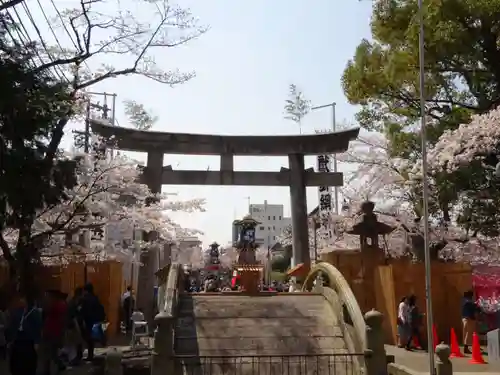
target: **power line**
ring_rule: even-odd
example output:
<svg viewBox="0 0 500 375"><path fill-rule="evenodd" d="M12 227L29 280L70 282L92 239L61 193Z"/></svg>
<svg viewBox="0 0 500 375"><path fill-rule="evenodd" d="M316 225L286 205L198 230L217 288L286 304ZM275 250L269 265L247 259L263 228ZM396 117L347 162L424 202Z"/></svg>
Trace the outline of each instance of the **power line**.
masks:
<svg viewBox="0 0 500 375"><path fill-rule="evenodd" d="M50 60L53 61L55 60L48 48L44 40L39 28L34 19L25 2L22 2L22 6L27 16L34 28L36 33L38 36L40 40L40 42ZM64 72L61 67L57 66L58 67L54 66L54 70L55 72L61 80L65 79L68 83L69 81L65 75ZM17 12L13 6L13 8L17 15Z"/></svg>
<svg viewBox="0 0 500 375"><path fill-rule="evenodd" d="M62 16L54 1L55 0L51 0L51 2L61 22L62 26L63 27L76 50L77 50L81 49L79 47L73 38L70 31L66 25ZM38 3L41 10L44 15L45 16L45 13L41 4L40 0L37 0ZM84 61L84 63L88 70L90 71L90 67L86 61ZM53 29L48 20L47 17L45 17L50 27L53 33L54 33Z"/></svg>
<svg viewBox="0 0 500 375"><path fill-rule="evenodd" d="M16 21L7 8L5 12L10 19L18 36L19 40L24 48L28 48L28 45L34 46L36 48L29 48L30 52L32 50L42 65L46 63L36 47L36 45L24 24L23 20L17 11L16 6L12 6L11 8L14 12L17 18ZM40 32L31 14L24 3L22 4L27 12L28 17L35 28L41 40L41 43L50 59L51 56L47 49ZM52 71L53 78L63 79L60 74L56 71ZM30 57L35 67L38 66L33 56ZM13 42L18 45L14 38Z"/></svg>
<svg viewBox="0 0 500 375"><path fill-rule="evenodd" d="M64 49L59 41L58 37L53 28L39 0L37 0L39 6L43 16L44 17L55 40L62 52ZM63 71L64 78L69 81L66 77ZM25 9L28 13L27 7L25 5Z"/></svg>
<svg viewBox="0 0 500 375"><path fill-rule="evenodd" d="M69 37L72 43L77 50L78 48L78 47L71 34L67 27L61 14L54 1L52 0L51 1L51 2L60 20L62 25ZM37 0L38 3L43 12L44 12L40 0Z"/></svg>
<svg viewBox="0 0 500 375"><path fill-rule="evenodd" d="M4 20L4 25L12 41L15 46L20 49L28 49L27 46L28 44L32 43L28 35L27 37L22 35L21 26L25 31L24 25L20 22L15 21L14 19L6 8L5 14L10 20L10 26ZM33 67L37 67L37 63L35 61L34 56L30 53L30 59L33 63ZM9 26L13 27L18 37L17 40L11 32ZM30 41L26 42L24 39L25 37ZM5 3L0 0L3 4Z"/></svg>

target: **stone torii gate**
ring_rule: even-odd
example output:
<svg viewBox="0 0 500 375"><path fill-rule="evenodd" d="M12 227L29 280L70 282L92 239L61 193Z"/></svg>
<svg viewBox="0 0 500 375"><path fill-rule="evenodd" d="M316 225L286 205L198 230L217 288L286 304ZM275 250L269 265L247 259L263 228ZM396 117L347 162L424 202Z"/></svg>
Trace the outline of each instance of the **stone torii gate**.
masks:
<svg viewBox="0 0 500 375"><path fill-rule="evenodd" d="M113 140L113 146L121 150L147 153L147 161L144 173L145 181L153 193L160 193L162 184L181 185L282 186L290 187L291 204L293 256L296 264L303 263L309 267L310 261L308 238L308 224L306 194L306 186L343 186L343 175L339 172L315 172L313 168L304 169L304 155L319 155L340 153L348 150L349 142L357 138L359 129L323 134L301 135L253 136L231 136L143 131L127 128L111 126L106 120L91 120L92 132ZM221 157L220 171L173 170L172 165L163 166L164 154L201 155L217 155ZM289 166L277 172L245 171L234 171L233 162L234 156L288 156Z"/></svg>

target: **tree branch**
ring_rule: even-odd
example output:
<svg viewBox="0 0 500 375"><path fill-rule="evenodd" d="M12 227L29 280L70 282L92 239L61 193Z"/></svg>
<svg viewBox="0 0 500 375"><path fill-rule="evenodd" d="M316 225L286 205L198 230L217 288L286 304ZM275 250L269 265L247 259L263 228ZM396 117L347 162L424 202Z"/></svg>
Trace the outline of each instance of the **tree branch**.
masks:
<svg viewBox="0 0 500 375"><path fill-rule="evenodd" d="M0 11L6 10L17 5L18 5L25 1L23 0L9 0L11 1L4 2L3 1L1 5L0 3Z"/></svg>

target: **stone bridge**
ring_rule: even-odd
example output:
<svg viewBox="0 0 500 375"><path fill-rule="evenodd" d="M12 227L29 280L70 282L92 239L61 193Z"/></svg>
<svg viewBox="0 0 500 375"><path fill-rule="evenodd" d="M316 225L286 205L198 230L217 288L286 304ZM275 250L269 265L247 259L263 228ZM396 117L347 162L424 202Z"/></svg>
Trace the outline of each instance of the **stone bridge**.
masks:
<svg viewBox="0 0 500 375"><path fill-rule="evenodd" d="M302 291L298 293L278 293L264 292L254 295L238 292L216 293L185 293L182 287L184 274L180 265L167 266L159 292L160 312L156 318L157 324L153 357L152 374L300 374L332 374L347 375L363 373L377 375L386 373L386 358L382 333L382 315L374 311L363 316L352 291L341 273L332 264L320 263L313 268L304 282Z"/></svg>

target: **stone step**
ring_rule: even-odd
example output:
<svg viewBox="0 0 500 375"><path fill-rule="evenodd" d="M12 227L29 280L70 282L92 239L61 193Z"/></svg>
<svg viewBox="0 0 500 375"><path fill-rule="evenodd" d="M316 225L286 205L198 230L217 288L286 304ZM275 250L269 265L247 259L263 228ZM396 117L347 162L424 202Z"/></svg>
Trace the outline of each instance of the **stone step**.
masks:
<svg viewBox="0 0 500 375"><path fill-rule="evenodd" d="M187 297L181 298L178 314L181 316L188 316L192 315L201 318L219 318L240 317L255 318L259 317L280 318L305 317L315 317L329 313L329 308L322 296L312 296L284 297L280 296L268 297L251 297L245 296L239 297L233 296L219 299L218 296L202 297L195 296L191 298Z"/></svg>
<svg viewBox="0 0 500 375"><path fill-rule="evenodd" d="M274 336L276 337L265 338L261 337L247 338L188 338L184 339L180 338L176 338L174 349L177 354L195 354L200 353L200 355L215 354L247 355L249 352L265 354L281 355L304 354L338 353L346 350L343 339L338 337L290 337Z"/></svg>
<svg viewBox="0 0 500 375"><path fill-rule="evenodd" d="M304 295L252 296L232 295L230 296L193 294L182 296L180 300L179 316L176 323L174 348L177 354L222 356L271 355L331 354L345 351L345 344L339 327L333 325L332 311L323 297L318 295Z"/></svg>
<svg viewBox="0 0 500 375"><path fill-rule="evenodd" d="M218 319L202 318L191 315L180 316L176 319L175 326L180 328L196 324L204 327L219 326L223 323L224 327L233 328L243 327L250 328L259 327L259 330L272 329L283 327L286 329L290 328L295 328L300 325L300 328L315 327L321 324L325 326L331 326L331 318L319 316L317 317L292 317L294 318L286 317L278 319L272 319L264 317L250 318L235 317L228 319Z"/></svg>
<svg viewBox="0 0 500 375"><path fill-rule="evenodd" d="M341 336L341 331L339 327L331 325L325 325L320 323L316 320L308 319L286 319L286 321L273 319L247 319L237 318L222 322L209 319L201 319L191 320L179 319L176 328L176 335L183 336L189 336L198 335L198 337L252 337L256 335L263 337L273 337L277 334L284 336Z"/></svg>

